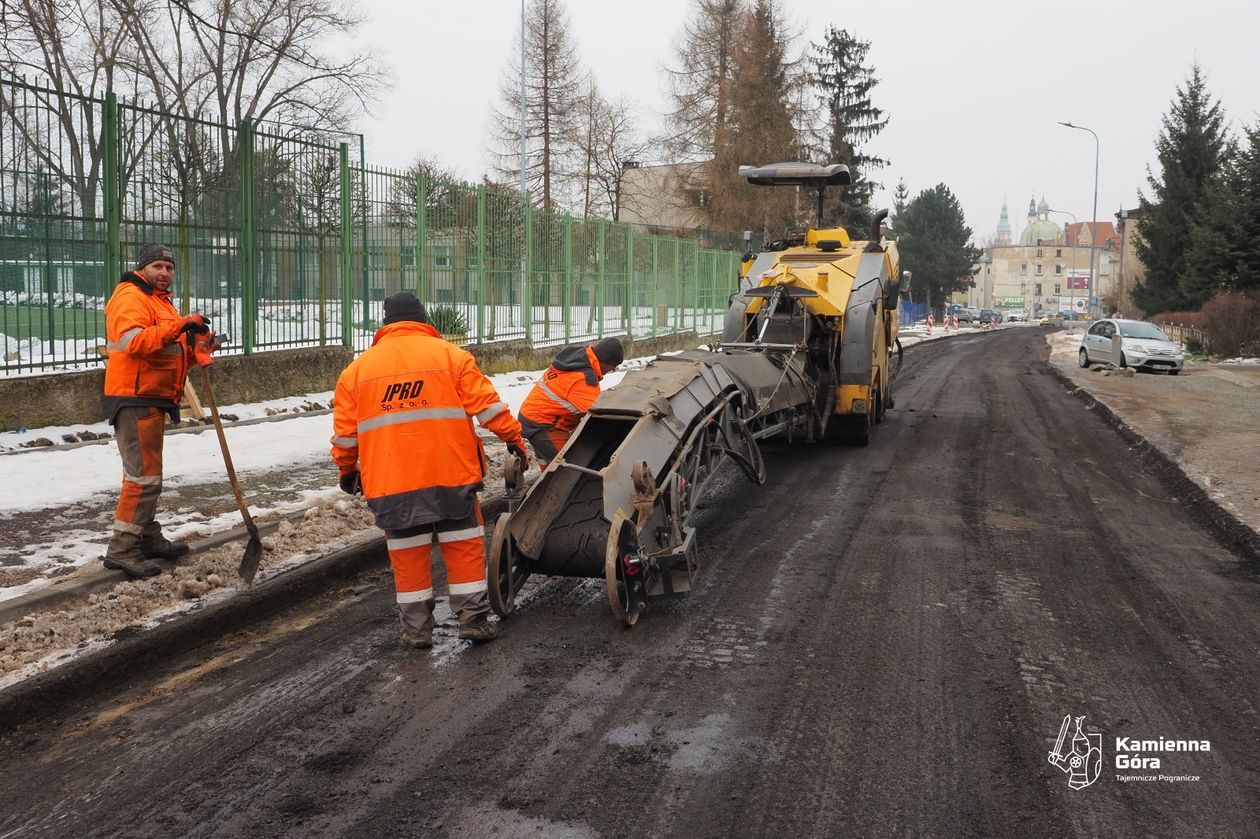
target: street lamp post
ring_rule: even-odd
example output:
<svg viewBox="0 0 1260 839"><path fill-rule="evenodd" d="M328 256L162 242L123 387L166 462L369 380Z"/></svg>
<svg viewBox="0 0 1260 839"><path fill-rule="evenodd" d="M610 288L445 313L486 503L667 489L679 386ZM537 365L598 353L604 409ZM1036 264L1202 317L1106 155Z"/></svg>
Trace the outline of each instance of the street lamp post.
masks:
<svg viewBox="0 0 1260 839"><path fill-rule="evenodd" d="M1095 264L1096 236L1092 223L1089 228L1090 242L1090 255L1088 287L1088 308L1090 319L1096 317L1094 299L1096 287L1095 282ZM1097 134L1091 129L1068 122L1060 122L1059 124L1070 128L1089 132L1094 137L1096 146L1093 206L1091 222L1096 222L1097 218L1097 205L1100 143Z"/></svg>
<svg viewBox="0 0 1260 839"><path fill-rule="evenodd" d="M1072 284L1072 279L1074 278L1076 261L1076 245L1074 241L1068 243L1071 248L1071 266L1069 270L1069 279L1068 283L1073 315L1073 319L1075 318L1074 293L1075 290ZM1071 217L1073 224L1078 224L1078 220L1074 214L1068 211L1056 210L1049 210L1048 213L1061 214Z"/></svg>

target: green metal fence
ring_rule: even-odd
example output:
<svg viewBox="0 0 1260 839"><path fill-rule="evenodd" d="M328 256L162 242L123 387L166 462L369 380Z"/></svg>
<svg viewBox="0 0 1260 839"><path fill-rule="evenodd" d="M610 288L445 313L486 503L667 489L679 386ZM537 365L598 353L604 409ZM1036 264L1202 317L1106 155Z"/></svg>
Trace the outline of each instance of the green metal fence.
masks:
<svg viewBox="0 0 1260 839"><path fill-rule="evenodd" d="M97 346L104 343L104 303L141 242L162 241L175 249L177 302L181 310L204 312L237 352L336 344L365 348L379 324L383 298L399 290L412 290L469 343L525 339L538 346L620 334L648 337L685 330L716 332L736 281L739 252L703 247L699 240L644 234L629 225L538 210L516 192L367 165L361 136L249 120L235 126L176 116L108 95L101 99L68 95L45 85L0 76L0 376L99 364Z"/></svg>

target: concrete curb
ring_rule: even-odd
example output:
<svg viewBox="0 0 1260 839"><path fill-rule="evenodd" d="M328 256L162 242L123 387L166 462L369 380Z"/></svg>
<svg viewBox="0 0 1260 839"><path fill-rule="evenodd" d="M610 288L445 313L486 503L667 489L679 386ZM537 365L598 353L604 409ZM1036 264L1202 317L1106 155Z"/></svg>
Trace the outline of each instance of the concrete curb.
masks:
<svg viewBox="0 0 1260 839"><path fill-rule="evenodd" d="M213 605L176 616L149 630L123 630L114 637L115 643L103 650L82 656L26 680L0 692L0 735L60 714L62 708L90 696L97 697L126 683L138 669L160 665L179 655L240 630L253 623L270 618L368 570L388 567L383 534L301 565ZM483 516L489 524L507 509L506 500L501 496L488 498L482 505Z"/></svg>
<svg viewBox="0 0 1260 839"><path fill-rule="evenodd" d="M1174 460L1128 424L1110 407L1073 381L1066 373L1047 360L1047 365L1053 375L1069 393L1081 401L1136 450L1140 458L1148 464L1172 494L1179 498L1201 517L1210 533L1228 550L1251 561L1260 562L1260 534L1214 500Z"/></svg>

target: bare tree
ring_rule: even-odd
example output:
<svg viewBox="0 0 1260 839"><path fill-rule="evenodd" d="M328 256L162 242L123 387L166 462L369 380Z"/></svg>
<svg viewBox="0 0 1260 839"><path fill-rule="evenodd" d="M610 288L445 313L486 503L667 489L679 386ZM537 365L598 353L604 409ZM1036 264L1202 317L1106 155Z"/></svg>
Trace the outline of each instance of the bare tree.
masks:
<svg viewBox="0 0 1260 839"><path fill-rule="evenodd" d="M94 216L103 164L100 110L82 101L103 97L108 90L134 91L134 80L118 60L127 36L117 15L95 0L6 0L4 26L0 26L0 69L14 76L30 75L47 81L47 89L19 91L9 86L0 87L0 116L23 142L24 152L72 192L84 216Z"/></svg>
<svg viewBox="0 0 1260 839"><path fill-rule="evenodd" d="M582 214L587 217L603 216L618 220L626 182L626 172L641 163L654 147L653 142L639 130L640 120L634 104L624 96L613 103L603 98L592 79L586 93L580 101L578 133L575 141L581 160Z"/></svg>
<svg viewBox="0 0 1260 839"><path fill-rule="evenodd" d="M525 164L525 185L538 206L550 210L566 205L572 178L571 164L574 151L575 121L583 80L576 49L561 0L533 0L527 10L525 25L525 132L528 149ZM519 141L520 137L521 81L519 59L519 35L514 52L505 69L500 90L500 103L492 110L490 158L498 180L516 184L520 178Z"/></svg>

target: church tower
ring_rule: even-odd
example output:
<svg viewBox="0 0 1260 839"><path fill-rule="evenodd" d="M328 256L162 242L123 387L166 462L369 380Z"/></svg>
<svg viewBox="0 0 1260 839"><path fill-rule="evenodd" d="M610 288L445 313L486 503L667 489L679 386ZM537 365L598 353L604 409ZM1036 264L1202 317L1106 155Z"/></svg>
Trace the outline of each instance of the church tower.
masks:
<svg viewBox="0 0 1260 839"><path fill-rule="evenodd" d="M995 245L1007 245L1011 244L1012 238L1012 230L1009 219L1007 203L1004 197L1004 199L994 242Z"/></svg>

